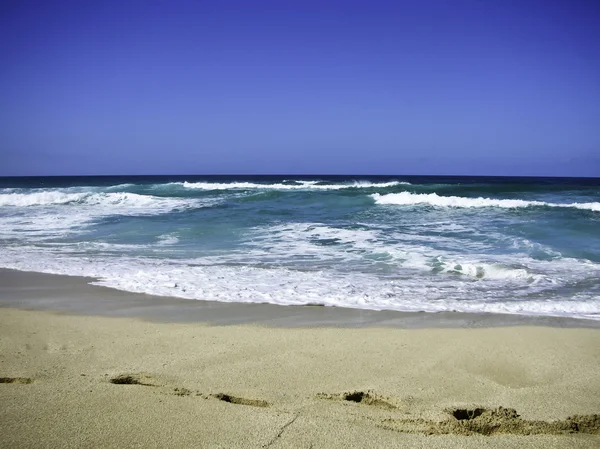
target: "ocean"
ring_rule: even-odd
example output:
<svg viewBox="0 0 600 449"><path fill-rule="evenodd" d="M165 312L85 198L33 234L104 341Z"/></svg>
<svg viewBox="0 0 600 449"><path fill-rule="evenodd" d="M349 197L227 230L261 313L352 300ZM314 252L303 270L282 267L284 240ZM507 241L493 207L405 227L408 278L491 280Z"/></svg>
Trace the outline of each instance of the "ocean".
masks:
<svg viewBox="0 0 600 449"><path fill-rule="evenodd" d="M156 176L0 178L0 267L37 272L94 277L97 284L128 291L188 299L290 305L320 305L379 310L484 312L600 319L600 179L406 176L356 176Z"/></svg>

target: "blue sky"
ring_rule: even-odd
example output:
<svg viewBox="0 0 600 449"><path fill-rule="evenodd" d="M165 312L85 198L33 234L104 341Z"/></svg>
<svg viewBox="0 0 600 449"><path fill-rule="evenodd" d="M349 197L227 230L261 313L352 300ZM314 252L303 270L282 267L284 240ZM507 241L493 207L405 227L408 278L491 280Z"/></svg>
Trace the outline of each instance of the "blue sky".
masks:
<svg viewBox="0 0 600 449"><path fill-rule="evenodd" d="M600 176L600 2L595 0L449 1L223 1L219 2L137 1L23 1L0 5L0 175L294 173L527 175Z"/></svg>

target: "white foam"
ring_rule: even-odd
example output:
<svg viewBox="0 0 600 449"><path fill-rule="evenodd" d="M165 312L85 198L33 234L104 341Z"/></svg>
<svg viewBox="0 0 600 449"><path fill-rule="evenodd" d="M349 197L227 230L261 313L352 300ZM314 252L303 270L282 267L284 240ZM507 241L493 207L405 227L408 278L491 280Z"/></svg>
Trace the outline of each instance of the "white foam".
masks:
<svg viewBox="0 0 600 449"><path fill-rule="evenodd" d="M502 239L508 242L512 248L518 249L522 249L526 250L528 254L533 254L540 255L546 258L555 259L562 257L562 254L548 246L537 242L533 242L528 239L524 238L505 237Z"/></svg>
<svg viewBox="0 0 600 449"><path fill-rule="evenodd" d="M590 203L551 203L540 201L530 201L514 199L496 199L479 197L474 198L451 196L440 196L435 193L427 194L418 194L407 192L401 192L382 195L377 193L371 195L377 204L386 205L419 205L424 204L439 207L470 208L498 207L501 208L523 208L541 206L567 208L573 208L596 211L600 211L600 203L596 202Z"/></svg>
<svg viewBox="0 0 600 449"><path fill-rule="evenodd" d="M0 206L28 207L33 206L68 205L69 204L78 205L119 207L125 210L139 210L143 209L149 212L152 210L163 211L170 211L177 208L184 208L192 205L198 202L190 199L174 198L167 198L124 192L114 192L102 193L90 192L68 193L58 190L42 191L30 193L12 193L0 195Z"/></svg>
<svg viewBox="0 0 600 449"><path fill-rule="evenodd" d="M91 216L110 215L153 215L194 208L206 207L219 203L221 199L179 198L154 196L125 192L90 192L68 193L61 191L43 191L25 194L12 194L0 195L0 206L20 208L26 208L19 211L29 213L31 212L26 209L41 205L43 213L93 215ZM58 209L48 209L53 206L62 206Z"/></svg>
<svg viewBox="0 0 600 449"><path fill-rule="evenodd" d="M557 207L571 207L579 209L597 211L595 212L600 212L600 202L592 202L590 203L576 203L561 205L557 205Z"/></svg>
<svg viewBox="0 0 600 449"><path fill-rule="evenodd" d="M114 191L125 190L136 186L136 184L130 183L125 183L123 184L113 185L106 187L106 190L110 191Z"/></svg>
<svg viewBox="0 0 600 449"><path fill-rule="evenodd" d="M45 205L56 205L69 203L79 201L89 195L85 193L66 193L62 191L39 191L41 192L29 193L16 193L0 194L0 206L14 206L21 207Z"/></svg>
<svg viewBox="0 0 600 449"><path fill-rule="evenodd" d="M185 188L207 190L251 190L255 189L276 190L336 190L356 188L383 188L410 184L406 182L395 181L380 183L373 183L365 181L358 181L353 183L337 184L316 184L320 181L296 181L296 184L285 184L281 183L267 184L247 182L218 183L208 182L183 182L182 184Z"/></svg>
<svg viewBox="0 0 600 449"><path fill-rule="evenodd" d="M100 215L92 215L88 213L66 214L50 214L43 211L36 212L24 216L16 215L18 216L2 217L0 220L0 237L5 238L16 239L21 241L29 239L40 241L51 239L69 234L81 233L86 232L86 228L94 218Z"/></svg>
<svg viewBox="0 0 600 449"><path fill-rule="evenodd" d="M179 242L179 238L175 235L171 234L165 234L157 237L158 242L157 243L158 245L165 246L173 245Z"/></svg>
<svg viewBox="0 0 600 449"><path fill-rule="evenodd" d="M0 204L3 208L3 215L0 219L0 236L7 238L47 240L65 235L87 232L87 227L96 219L108 216L150 216L210 206L219 203L222 199L170 198L123 192L103 192L87 191L74 193L61 190L37 191L30 193L15 193L0 195Z"/></svg>
<svg viewBox="0 0 600 449"><path fill-rule="evenodd" d="M265 302L284 305L295 305L315 303L332 306L380 310L419 311L437 312L450 310L479 313L484 312L581 317L600 319L600 298L591 294L580 294L575 298L553 300L532 298L517 289L513 300L505 300L506 283L498 280L488 281L484 287L479 281L457 283L452 276L431 276L384 278L365 273L344 273L329 271L292 270L280 267L264 268L248 266L211 265L207 266L192 265L186 261L171 261L125 257L107 257L81 258L32 247L0 248L0 267L50 273L97 277L98 281L93 283L128 291L174 297L232 302ZM588 275L599 275L600 271L596 265L590 265Z"/></svg>
<svg viewBox="0 0 600 449"><path fill-rule="evenodd" d="M193 262L206 265L223 263L257 265L268 263L291 267L304 266L327 269L337 266L356 272L380 272L387 275L402 270L411 270L416 277L433 273L444 273L482 280L503 280L524 285L541 280L541 275L534 270L529 270L526 266L517 264L515 260L529 260L528 254L504 256L486 254L486 250L491 243L473 243L469 256L462 256L457 252L464 248L452 238L425 236L418 240L414 234L392 232L385 230L362 228L356 229L338 228L316 223L289 223L285 224L255 228L250 231L243 246L243 251L199 258ZM456 246L456 252L433 246L445 242L449 247Z"/></svg>

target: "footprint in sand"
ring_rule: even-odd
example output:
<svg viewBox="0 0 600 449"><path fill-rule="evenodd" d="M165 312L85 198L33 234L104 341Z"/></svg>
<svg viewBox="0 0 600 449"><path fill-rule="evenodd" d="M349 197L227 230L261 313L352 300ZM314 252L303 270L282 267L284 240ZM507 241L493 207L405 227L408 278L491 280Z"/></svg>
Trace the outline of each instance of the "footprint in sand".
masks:
<svg viewBox="0 0 600 449"><path fill-rule="evenodd" d="M33 383L33 379L24 377L1 377L0 379L0 383L11 384L20 384L22 385L29 384Z"/></svg>
<svg viewBox="0 0 600 449"><path fill-rule="evenodd" d="M346 401L366 405L391 409L398 408L390 402L389 398L384 397L376 394L371 391L353 391L339 394L332 394L320 393L315 396L319 399Z"/></svg>
<svg viewBox="0 0 600 449"><path fill-rule="evenodd" d="M564 420L552 421L539 421L522 419L518 414L515 409L499 407L494 409L488 409L481 407L473 408L458 408L445 411L451 416L447 420L438 422L421 419L387 419L381 422L380 427L404 433L420 433L430 435L452 434L457 435L471 435L478 434L487 436L497 434L529 435L540 434L556 435L578 433L600 435L600 414L586 415L575 415Z"/></svg>
<svg viewBox="0 0 600 449"><path fill-rule="evenodd" d="M222 393L218 393L209 395L214 398L218 399L224 402L235 404L251 406L258 407L269 407L270 404L267 401L255 399L250 399L242 398Z"/></svg>
<svg viewBox="0 0 600 449"><path fill-rule="evenodd" d="M184 387L173 387L169 389L168 394L172 394L176 396L184 397L189 396L197 396L206 399L214 398L227 403L257 407L269 407L270 405L267 401L256 399L250 399L238 397L229 394L221 393L211 394L205 395L199 392L188 389ZM129 373L110 377L109 382L116 385L136 385L156 387L166 387L150 374L133 373Z"/></svg>
<svg viewBox="0 0 600 449"><path fill-rule="evenodd" d="M152 376L145 374L122 374L110 378L109 381L110 383L118 385L133 385L152 386L154 387L161 386L156 379Z"/></svg>

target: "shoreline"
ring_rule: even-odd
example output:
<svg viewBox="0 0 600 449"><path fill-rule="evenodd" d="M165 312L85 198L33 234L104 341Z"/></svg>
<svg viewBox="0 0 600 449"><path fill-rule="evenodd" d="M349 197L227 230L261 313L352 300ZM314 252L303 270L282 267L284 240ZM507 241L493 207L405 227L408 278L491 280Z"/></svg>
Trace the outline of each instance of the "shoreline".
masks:
<svg viewBox="0 0 600 449"><path fill-rule="evenodd" d="M278 327L386 327L410 329L415 328L468 328L522 326L535 326L600 328L600 320L563 317L484 313L446 312L403 312L388 310L373 310L309 305L297 306L287 306L263 303L235 303L185 299L173 297L164 297L124 291L102 286L90 285L97 279L84 277L59 275L0 268L0 308L7 307L29 310L41 310L78 315L129 317L158 322L207 323L216 325L254 324Z"/></svg>
<svg viewBox="0 0 600 449"><path fill-rule="evenodd" d="M110 447L303 448L424 447L431 448L586 448L600 446L600 333L599 328L572 324L564 320L508 323L503 316L474 317L428 314L359 311L350 309L216 303L153 297L88 285L89 279L0 270L0 423L0 446L20 448L49 447L82 448Z"/></svg>

